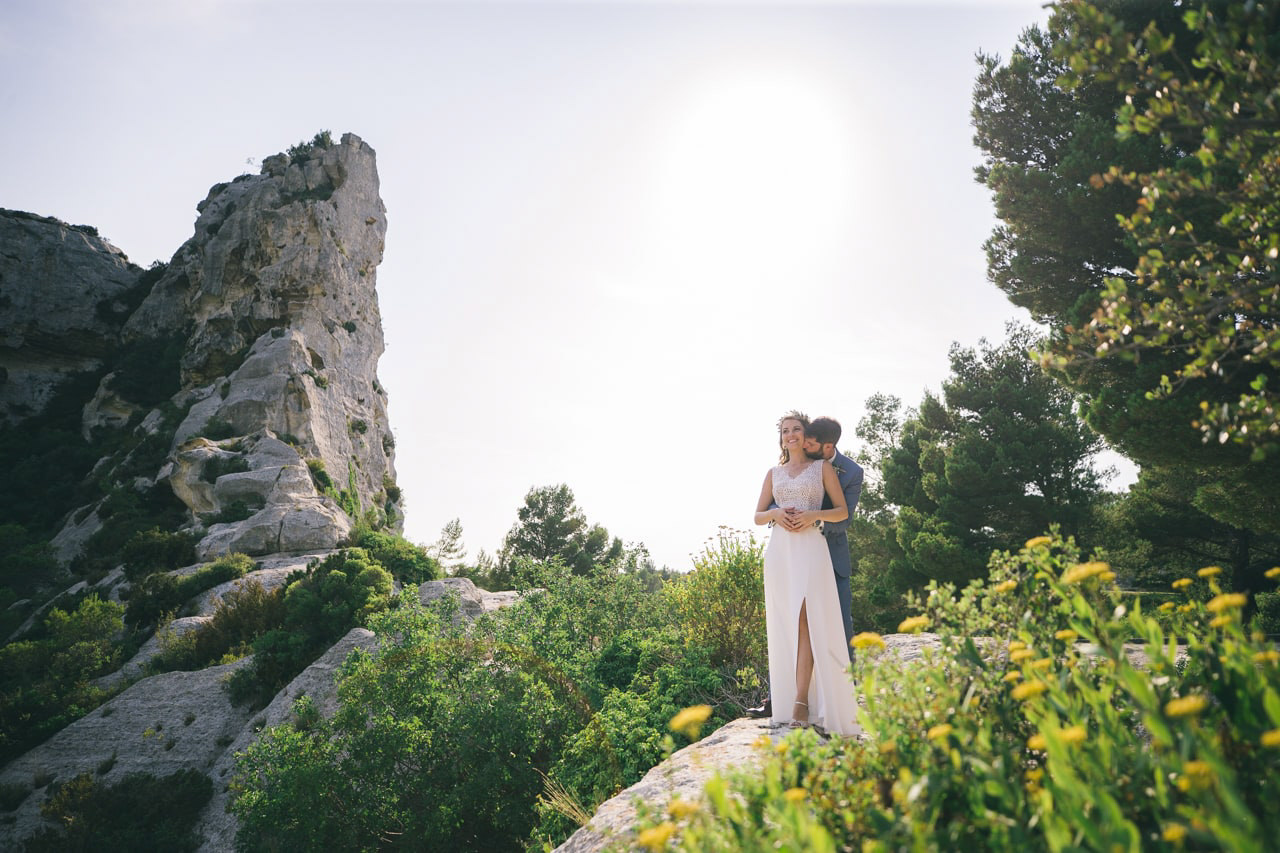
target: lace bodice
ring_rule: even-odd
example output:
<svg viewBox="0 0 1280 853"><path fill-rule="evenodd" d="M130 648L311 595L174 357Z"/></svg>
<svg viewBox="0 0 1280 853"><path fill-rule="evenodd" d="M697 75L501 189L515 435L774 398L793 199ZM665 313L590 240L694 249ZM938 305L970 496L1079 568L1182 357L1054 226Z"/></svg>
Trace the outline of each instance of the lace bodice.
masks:
<svg viewBox="0 0 1280 853"><path fill-rule="evenodd" d="M784 508L793 507L802 511L821 509L824 495L824 488L822 476L823 464L822 460L814 460L793 479L787 472L784 466L779 465L772 469L772 480L773 498L778 507Z"/></svg>

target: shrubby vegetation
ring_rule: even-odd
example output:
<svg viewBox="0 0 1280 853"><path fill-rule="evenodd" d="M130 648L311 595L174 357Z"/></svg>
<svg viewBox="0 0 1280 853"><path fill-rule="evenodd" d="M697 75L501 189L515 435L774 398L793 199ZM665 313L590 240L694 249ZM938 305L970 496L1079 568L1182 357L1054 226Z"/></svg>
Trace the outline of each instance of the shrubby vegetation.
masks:
<svg viewBox="0 0 1280 853"><path fill-rule="evenodd" d="M195 851L202 841L194 832L196 823L213 792L213 784L205 773L188 769L163 777L137 773L127 775L116 783L107 786L86 772L62 784L55 783L40 813L57 827L43 830L26 839L24 849L28 853L63 853L67 851L110 851L114 853L131 853L144 850Z"/></svg>
<svg viewBox="0 0 1280 853"><path fill-rule="evenodd" d="M126 622L136 628L153 627L164 613L174 613L195 596L219 584L242 577L254 568L254 561L245 554L232 554L223 557L189 574L179 577L166 573L152 573L135 585L129 596L125 616Z"/></svg>
<svg viewBox="0 0 1280 853"><path fill-rule="evenodd" d="M265 632L253 640L253 664L235 672L228 683L234 702L248 702L255 707L265 706L282 688L334 642L371 615L389 606L393 577L363 549L352 548L340 551L320 561L313 561L305 570L291 573L287 579L283 599L283 624Z"/></svg>
<svg viewBox="0 0 1280 853"><path fill-rule="evenodd" d="M397 607L369 619L381 642L373 654L358 653L349 660L340 679L341 708L331 720L323 720L305 702L296 708L298 723L270 730L238 765L236 810L242 821L241 841L251 849L304 848L323 839L346 849L374 849L389 838L412 847L425 838L441 847L508 849L562 840L603 800L633 782L687 737L668 734L667 723L683 706L712 704L717 723L737 716L746 698L735 672L758 655L762 624L741 624L757 617L750 571L758 571L759 545L724 533L702 556L685 589L651 593L643 575L603 566L581 575L557 562L518 565L524 598L511 607L465 623L449 598L425 608L410 594ZM721 627L743 647L707 640ZM342 811L325 807L335 797L348 804ZM718 598L718 608L689 606Z"/></svg>
<svg viewBox="0 0 1280 853"><path fill-rule="evenodd" d="M1084 562L1072 541L1049 536L1032 539L1017 554L994 554L989 578L961 589L933 583L916 603L923 611L901 628L937 631L943 651L911 665L875 652L884 645L876 634L860 637L859 673L866 704L862 719L870 740L837 739L822 745L808 732L790 738L766 761L763 773L744 773L708 784L705 807L674 806L670 815L650 814L651 839L664 834L679 849L1175 849L1263 850L1280 834L1280 815L1273 809L1280 787L1280 657L1263 636L1249 633L1242 618L1246 595L1222 592L1218 566L1178 581L1179 599L1160 605L1173 614L1170 632L1144 613L1140 600L1127 610L1106 563ZM1146 666L1132 664L1124 644L1134 635L1145 641Z"/></svg>
<svg viewBox="0 0 1280 853"><path fill-rule="evenodd" d="M116 638L123 632L124 606L89 595L72 612L55 607L42 622L42 629L29 638L10 643L0 649L0 763L4 763L38 743L109 698L110 692L93 685L92 679L113 671L121 664L122 654Z"/></svg>

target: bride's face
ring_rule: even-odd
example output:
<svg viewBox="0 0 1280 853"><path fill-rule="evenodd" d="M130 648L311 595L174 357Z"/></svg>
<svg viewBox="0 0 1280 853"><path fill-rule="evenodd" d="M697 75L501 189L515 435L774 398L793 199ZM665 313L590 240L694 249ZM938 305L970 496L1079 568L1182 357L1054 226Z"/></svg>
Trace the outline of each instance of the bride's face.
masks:
<svg viewBox="0 0 1280 853"><path fill-rule="evenodd" d="M787 419L782 422L780 429L780 444L783 449L795 454L802 454L805 437L804 426L798 419Z"/></svg>

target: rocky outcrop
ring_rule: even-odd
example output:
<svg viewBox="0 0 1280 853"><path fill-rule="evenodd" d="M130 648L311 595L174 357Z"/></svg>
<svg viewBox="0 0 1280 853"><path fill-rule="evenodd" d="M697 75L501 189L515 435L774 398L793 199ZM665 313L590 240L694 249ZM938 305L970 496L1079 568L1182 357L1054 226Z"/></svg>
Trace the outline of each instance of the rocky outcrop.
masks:
<svg viewBox="0 0 1280 853"><path fill-rule="evenodd" d="M194 672L172 672L142 680L0 770L0 784L28 789L30 793L11 815L15 821L4 829L10 839L23 839L44 825L38 811L51 781L65 782L86 771L107 784L118 781L127 773L142 772L163 776L188 768L209 772L250 720L250 711L232 705L220 683L235 669L245 664L247 660Z"/></svg>
<svg viewBox="0 0 1280 853"><path fill-rule="evenodd" d="M254 555L333 548L360 518L399 529L402 522L385 392L376 375L384 345L375 284L387 229L373 149L348 133L337 144L324 139L266 159L261 173L214 186L199 206L193 235L168 262L144 273L88 230L27 214L0 213L0 303L6 310L0 329L0 417L18 421L38 411L67 377L97 383L85 389L80 429L86 441L103 431L126 429L150 442L168 440L170 452L159 466L131 472L140 492L167 486L188 509L187 529L198 532L202 560L236 550ZM53 543L62 562L72 561L104 523L99 500L68 514ZM170 358L177 391L157 406L139 372ZM137 459L105 458L93 475L100 479L120 468L138 468ZM111 357L126 364L133 376L106 371Z"/></svg>
<svg viewBox="0 0 1280 853"><path fill-rule="evenodd" d="M0 314L4 319L0 326L0 423L16 422L39 413L67 378L98 368L116 345L122 318L129 311L131 292L142 272L121 251L98 236L95 229L18 211L0 209Z"/></svg>

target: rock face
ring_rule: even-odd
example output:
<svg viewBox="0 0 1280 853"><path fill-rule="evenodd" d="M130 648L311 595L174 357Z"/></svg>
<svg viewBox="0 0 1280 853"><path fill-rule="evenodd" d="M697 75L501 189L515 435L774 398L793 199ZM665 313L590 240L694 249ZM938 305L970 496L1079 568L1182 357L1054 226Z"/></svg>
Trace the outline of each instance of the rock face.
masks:
<svg viewBox="0 0 1280 853"><path fill-rule="evenodd" d="M351 133L335 144L326 134L266 160L262 172L215 185L198 207L193 236L165 263L142 271L91 229L27 213L0 210L0 424L22 424L46 410L58 414L61 428L105 452L77 492L100 497L65 514L51 545L63 566L92 550L124 508L186 516L179 528L194 535L201 564L232 551L256 556L257 570L200 595L170 628L176 634L207 623L220 596L244 581L278 588L290 572L330 553L361 519L400 530L401 517L385 391L376 376L384 344L375 285L387 224L373 149ZM231 849L236 825L225 809L234 753L253 741L263 726L286 721L296 696L307 692L328 713L335 706L334 670L352 649L372 643L370 633L358 628L329 650L259 714L230 705L222 681L244 663L145 677L144 665L161 647L154 637L118 672L98 681L107 688L135 681L120 694L0 770L0 783L30 791L0 832L5 841L22 838L42 825L38 810L50 779L65 781L85 771L108 783L134 770L160 775L191 767L211 774L217 792L203 823L210 850ZM118 567L91 589L118 602L129 586ZM48 608L26 601L30 624ZM478 596L479 609L500 605Z"/></svg>
<svg viewBox="0 0 1280 853"><path fill-rule="evenodd" d="M97 368L114 346L120 330L121 315L127 313L130 293L142 273L120 250L98 237L95 229L68 225L58 220L0 208L0 315L4 318L0 325L0 423L19 421L42 411L58 387L70 376Z"/></svg>
<svg viewBox="0 0 1280 853"><path fill-rule="evenodd" d="M387 229L373 150L356 136L346 133L338 144L317 143L266 159L262 173L215 185L199 206L193 235L166 264L144 273L87 230L27 214L0 213L0 303L6 310L0 329L0 417L16 421L38 411L69 374L88 378L112 350L144 352L150 359L172 358L179 388L164 404L149 409L118 394L119 375L108 372L86 391L81 432L131 428L136 435L169 441L170 453L156 470L142 470L138 489L167 485L188 510L187 528L201 535L198 553L204 559L235 551L256 555L333 548L361 517L399 529L402 523L385 393L375 371L384 347L375 283ZM103 525L97 501L70 513L54 541L55 553L66 564ZM122 460L103 460L108 472Z"/></svg>

